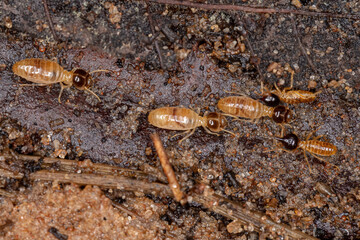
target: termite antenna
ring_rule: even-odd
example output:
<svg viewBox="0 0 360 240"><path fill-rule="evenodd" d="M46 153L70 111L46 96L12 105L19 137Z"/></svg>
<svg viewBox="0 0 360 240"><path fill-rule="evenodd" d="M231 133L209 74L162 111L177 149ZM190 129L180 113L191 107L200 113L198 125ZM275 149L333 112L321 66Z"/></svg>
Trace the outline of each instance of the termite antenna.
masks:
<svg viewBox="0 0 360 240"><path fill-rule="evenodd" d="M87 88L84 88L84 90L89 92L96 97L99 101L100 103L101 101L101 100L98 96L98 95L94 93L94 92Z"/></svg>
<svg viewBox="0 0 360 240"><path fill-rule="evenodd" d="M99 69L97 70L92 71L89 73L90 75L97 72L113 72L111 70Z"/></svg>

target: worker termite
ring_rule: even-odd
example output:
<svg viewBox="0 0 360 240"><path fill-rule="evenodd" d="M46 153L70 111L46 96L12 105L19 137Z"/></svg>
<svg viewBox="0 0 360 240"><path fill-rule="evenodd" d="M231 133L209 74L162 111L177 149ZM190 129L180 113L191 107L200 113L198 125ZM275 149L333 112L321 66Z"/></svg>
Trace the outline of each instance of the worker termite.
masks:
<svg viewBox="0 0 360 240"><path fill-rule="evenodd" d="M284 106L280 106L272 107L267 106L258 101L246 96L231 96L220 99L218 103L218 108L230 116L237 118L238 117L244 118L257 121L262 117L268 116L269 117L279 124L283 124L288 123L291 119L291 114L292 116L291 110Z"/></svg>
<svg viewBox="0 0 360 240"><path fill-rule="evenodd" d="M235 134L224 129L227 125L227 120L223 115L219 113L213 112L206 114L202 117L198 114L192 110L186 108L176 107L163 107L150 111L148 118L149 123L157 127L170 130L182 130L187 131L184 133L190 133L180 140L180 144L184 140L192 135L197 127L202 126L207 132L211 134L218 135L216 132L224 131L234 135Z"/></svg>
<svg viewBox="0 0 360 240"><path fill-rule="evenodd" d="M13 72L17 75L36 84L22 84L22 86L44 86L59 83L61 87L60 93L58 97L59 104L62 101L60 100L63 90L72 86L73 85L78 89L87 91L94 95L100 102L101 100L95 93L89 89L93 84L93 80L90 74L97 72L108 72L108 70L96 70L89 73L83 69L75 68L70 72L65 70L57 63L53 61L41 59L32 58L30 59L26 59L16 62L13 66Z"/></svg>
<svg viewBox="0 0 360 240"><path fill-rule="evenodd" d="M339 169L336 165L329 163L323 159L318 156L330 156L335 155L337 151L337 147L330 143L317 140L323 136L318 136L310 141L310 138L314 132L313 130L307 137L305 141L301 141L293 132L282 137L274 137L274 139L282 143L284 147L279 149L288 152L292 152L298 149L302 149L309 168L311 174L311 169L305 152L308 152L314 157L322 161L332 165Z"/></svg>
<svg viewBox="0 0 360 240"><path fill-rule="evenodd" d="M261 95L264 96L260 99L265 102L265 104L269 106L274 107L280 104L280 101L290 104L306 103L314 101L316 97L322 91L320 91L313 93L309 91L301 90L290 90L293 88L293 84L294 70L291 70L291 80L290 87L286 87L281 91L275 83L274 85L276 90L271 91L267 89L264 90L263 83L261 83Z"/></svg>

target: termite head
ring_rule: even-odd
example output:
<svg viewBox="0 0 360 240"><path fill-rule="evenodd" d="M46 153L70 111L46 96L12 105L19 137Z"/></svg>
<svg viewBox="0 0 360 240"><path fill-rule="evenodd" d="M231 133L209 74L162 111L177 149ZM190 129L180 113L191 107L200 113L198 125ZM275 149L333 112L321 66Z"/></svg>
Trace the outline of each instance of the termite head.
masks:
<svg viewBox="0 0 360 240"><path fill-rule="evenodd" d="M281 142L285 148L285 149L289 150L293 150L297 149L299 143L299 139L295 134L291 133L292 134L288 134L281 138L277 137L275 137L275 139Z"/></svg>
<svg viewBox="0 0 360 240"><path fill-rule="evenodd" d="M222 131L227 125L227 121L225 117L222 114L214 112L210 112L206 117L206 125L211 131L216 132Z"/></svg>
<svg viewBox="0 0 360 240"><path fill-rule="evenodd" d="M75 69L75 70L73 73L73 84L77 89L84 90L90 88L93 84L93 80L90 74L86 71L82 69Z"/></svg>
<svg viewBox="0 0 360 240"><path fill-rule="evenodd" d="M262 98L261 99L267 106L274 107L278 106L280 103L280 99L277 95L272 93L267 93L269 94L264 94Z"/></svg>
<svg viewBox="0 0 360 240"><path fill-rule="evenodd" d="M278 106L274 108L273 113L273 117L272 115L273 120L277 123L287 123L291 120L292 114L291 110L284 106Z"/></svg>

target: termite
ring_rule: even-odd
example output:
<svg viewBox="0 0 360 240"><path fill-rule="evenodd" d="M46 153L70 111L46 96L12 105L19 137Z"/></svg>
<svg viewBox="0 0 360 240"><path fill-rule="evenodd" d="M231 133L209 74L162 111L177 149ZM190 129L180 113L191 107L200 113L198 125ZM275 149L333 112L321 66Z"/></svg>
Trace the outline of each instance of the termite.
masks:
<svg viewBox="0 0 360 240"><path fill-rule="evenodd" d="M185 134L188 133L184 138L179 141L181 142L189 137L195 132L196 128L202 126L207 132L211 134L218 135L217 132L224 131L234 135L235 134L224 129L227 125L227 120L222 114L214 112L209 113L204 115L203 117L198 114L192 110L186 108L176 107L163 107L150 111L148 118L149 123L157 127L170 130L181 130L186 131Z"/></svg>
<svg viewBox="0 0 360 240"><path fill-rule="evenodd" d="M31 85L39 86L44 86L59 83L61 87L60 93L58 97L59 104L62 101L60 100L63 90L72 86L73 85L78 89L87 91L94 95L100 102L101 100L95 93L89 89L93 84L93 79L90 75L96 72L109 71L107 70L96 70L89 73L83 69L75 68L70 72L65 70L57 63L50 60L32 58L19 61L14 64L12 69L15 74L36 84L22 84L22 86L33 86Z"/></svg>
<svg viewBox="0 0 360 240"><path fill-rule="evenodd" d="M306 152L310 153L312 156L322 161L332 165L339 169L337 166L326 161L318 156L331 156L337 154L337 147L330 143L317 140L323 136L318 136L311 140L309 139L315 131L312 131L307 137L305 141L299 140L298 136L293 133L288 134L283 137L274 137L274 139L282 143L284 147L279 149L288 152L292 152L298 149L302 149L309 168L311 174L311 170L306 153Z"/></svg>
<svg viewBox="0 0 360 240"><path fill-rule="evenodd" d="M220 99L218 103L218 108L224 112L228 115L236 118L239 117L257 121L262 117L266 117L267 116L274 120L277 124L283 124L288 123L291 119L291 114L292 116L291 110L284 106L280 106L272 107L267 106L258 101L246 96L231 96Z"/></svg>
<svg viewBox="0 0 360 240"><path fill-rule="evenodd" d="M281 91L278 86L274 84L276 90L271 91L267 89L264 91L263 83L261 83L261 95L264 96L260 99L265 102L266 105L274 107L275 106L279 105L280 101L290 104L307 103L314 101L316 97L322 91L318 91L314 93L313 93L309 91L301 90L291 90L293 87L294 70L291 70L291 80L290 87L286 87Z"/></svg>

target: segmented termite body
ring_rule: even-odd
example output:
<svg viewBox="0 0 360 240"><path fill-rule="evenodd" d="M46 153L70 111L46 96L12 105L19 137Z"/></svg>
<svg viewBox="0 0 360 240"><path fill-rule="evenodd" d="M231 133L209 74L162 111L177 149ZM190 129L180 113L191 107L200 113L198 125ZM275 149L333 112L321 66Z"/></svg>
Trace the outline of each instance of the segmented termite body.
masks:
<svg viewBox="0 0 360 240"><path fill-rule="evenodd" d="M208 133L218 135L216 132L224 131L232 133L224 129L227 125L226 118L222 114L214 112L207 114L203 117L199 116L196 112L186 108L176 107L164 107L153 110L149 113L148 120L151 124L157 127L170 130L182 130L187 131L184 133L190 133L180 141L181 142L193 134L196 128L202 126Z"/></svg>
<svg viewBox="0 0 360 240"><path fill-rule="evenodd" d="M58 97L58 101L61 102L60 100L63 90L63 89L71 87L73 85L78 89L87 91L93 94L100 102L100 98L93 92L89 89L93 84L93 80L90 74L101 71L108 71L106 70L99 70L93 71L89 73L85 70L76 68L69 72L65 70L57 63L53 61L41 59L32 58L30 59L26 59L16 62L13 66L13 72L17 75L25 79L34 83L29 85L42 86L49 85L59 83L61 87L60 93Z"/></svg>
<svg viewBox="0 0 360 240"><path fill-rule="evenodd" d="M301 90L291 90L293 87L293 79L294 71L292 71L291 74L291 82L290 87L285 88L281 91L276 84L274 84L275 88L275 90L269 91L267 88L265 91L262 83L261 90L261 95L264 96L260 99L268 106L274 107L280 104L280 102L284 102L290 104L308 103L313 101L317 98L315 97L322 91L320 91L313 93L309 91Z"/></svg>
<svg viewBox="0 0 360 240"><path fill-rule="evenodd" d="M319 136L312 140L309 140L313 132L308 135L308 136L305 141L302 141L294 134L293 133L285 135L284 137L275 137L275 139L281 142L285 149L281 149L283 150L290 151L294 151L297 149L302 149L306 160L309 166L310 171L311 173L311 169L307 159L306 152L309 152L311 155L320 160L325 162L327 162L318 156L323 156L327 157L330 156L335 155L337 151L337 147L334 145L330 143L317 140L322 136ZM334 166L338 168L337 166L332 164Z"/></svg>
<svg viewBox="0 0 360 240"><path fill-rule="evenodd" d="M288 123L291 119L291 110L284 106L280 106L272 107L267 106L258 101L246 96L230 96L221 99L218 103L218 108L227 114L237 117L246 118L252 120L257 120L262 117L269 117L277 123L281 124Z"/></svg>

